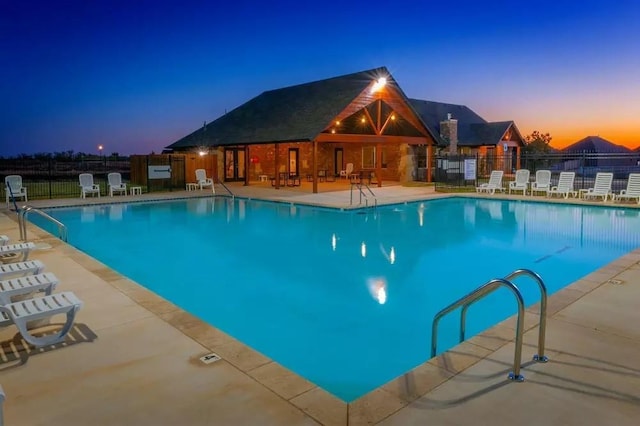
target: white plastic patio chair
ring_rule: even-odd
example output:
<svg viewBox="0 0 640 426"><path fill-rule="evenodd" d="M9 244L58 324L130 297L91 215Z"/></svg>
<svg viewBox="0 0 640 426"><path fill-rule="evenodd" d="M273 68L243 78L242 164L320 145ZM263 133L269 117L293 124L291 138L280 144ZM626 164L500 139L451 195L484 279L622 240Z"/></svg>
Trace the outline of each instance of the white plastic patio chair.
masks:
<svg viewBox="0 0 640 426"><path fill-rule="evenodd" d="M215 194L215 191L213 179L206 176L206 172L205 169L196 169L195 172L196 178L196 182L199 186L200 190L207 187L211 187L213 193Z"/></svg>
<svg viewBox="0 0 640 426"><path fill-rule="evenodd" d="M97 194L98 198L100 197L100 188L98 184L94 184L93 175L89 173L83 173L79 175L79 183L81 190L81 198L85 199L87 194Z"/></svg>
<svg viewBox="0 0 640 426"><path fill-rule="evenodd" d="M82 302L71 292L63 292L35 298L23 300L7 304L0 305L0 327L15 325L26 342L36 347L42 347L56 344L62 342L72 327L75 319L75 314L82 307ZM37 337L31 333L28 327L28 323L34 321L52 317L61 314L66 314L66 321L62 328L56 333Z"/></svg>
<svg viewBox="0 0 640 426"><path fill-rule="evenodd" d="M488 183L483 183L476 188L478 193L483 192L494 194L496 190L503 191L502 184L503 170L495 170L491 172L490 178Z"/></svg>
<svg viewBox="0 0 640 426"><path fill-rule="evenodd" d="M126 184L122 182L121 174L116 172L108 173L108 181L110 197L113 197L114 193L122 193L127 196L127 188Z"/></svg>
<svg viewBox="0 0 640 426"><path fill-rule="evenodd" d="M353 172L354 168L354 164L352 163L347 163L345 169L340 171L339 174L341 178L343 178L347 179Z"/></svg>
<svg viewBox="0 0 640 426"><path fill-rule="evenodd" d="M612 191L611 191L613 179L613 173L609 172L598 172L596 175L594 185L592 188L588 188L587 192L584 193L584 199L593 199L602 198L602 202L606 202L610 194L612 195Z"/></svg>
<svg viewBox="0 0 640 426"><path fill-rule="evenodd" d="M515 180L509 183L509 195L513 191L522 191L524 195L526 195L529 184L530 171L527 169L518 169L515 174Z"/></svg>
<svg viewBox="0 0 640 426"><path fill-rule="evenodd" d="M9 175L5 177L5 189L7 209L11 200L22 199L26 202L28 201L27 194L27 188L22 185L22 177L19 175Z"/></svg>
<svg viewBox="0 0 640 426"><path fill-rule="evenodd" d="M551 187L551 170L536 170L535 181L531 185L531 196L535 195L535 193L539 192L547 193Z"/></svg>
<svg viewBox="0 0 640 426"><path fill-rule="evenodd" d="M640 173L631 173L628 177L626 190L625 188L615 197L615 201L630 200L636 200L639 205L640 203Z"/></svg>
<svg viewBox="0 0 640 426"><path fill-rule="evenodd" d="M553 187L547 192L547 196L550 197L557 194L562 196L566 199L571 195L576 196L576 191L573 189L574 187L575 172L561 172L559 178L558 185Z"/></svg>

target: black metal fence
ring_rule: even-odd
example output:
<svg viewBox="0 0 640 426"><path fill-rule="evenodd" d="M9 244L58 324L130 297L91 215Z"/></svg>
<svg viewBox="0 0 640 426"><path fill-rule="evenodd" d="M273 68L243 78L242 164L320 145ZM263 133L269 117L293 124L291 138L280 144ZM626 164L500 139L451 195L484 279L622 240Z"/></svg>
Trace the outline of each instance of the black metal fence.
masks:
<svg viewBox="0 0 640 426"><path fill-rule="evenodd" d="M513 155L501 156L438 156L434 158L434 180L436 188L456 190L471 190L480 184L488 181L491 170L504 170L503 185L514 178L516 169L529 169L531 182L535 179L536 170L550 170L552 174L552 185L556 185L560 171L570 171L576 173L575 184L575 190L593 187L595 177L598 172L611 172L615 175L611 190L617 192L626 188L626 184L629 173L640 173L640 152L636 153L623 153L523 154L519 159Z"/></svg>
<svg viewBox="0 0 640 426"><path fill-rule="evenodd" d="M0 197L4 202L6 198L5 177L9 175L21 175L23 186L27 188L27 195L29 199L44 199L80 197L79 174L84 173L89 173L93 175L95 184L100 185L101 195L108 195L108 185L107 174L117 172L121 174L122 180L130 186L140 186L144 192L173 190L177 188L184 189L185 173L184 159L155 155L153 156L137 156L139 161L135 164L128 158L118 158L108 157L79 160L65 159L32 159L28 158L12 159L0 159L0 178L2 182L0 189ZM166 164L169 168L171 177L166 179L149 177L150 166Z"/></svg>

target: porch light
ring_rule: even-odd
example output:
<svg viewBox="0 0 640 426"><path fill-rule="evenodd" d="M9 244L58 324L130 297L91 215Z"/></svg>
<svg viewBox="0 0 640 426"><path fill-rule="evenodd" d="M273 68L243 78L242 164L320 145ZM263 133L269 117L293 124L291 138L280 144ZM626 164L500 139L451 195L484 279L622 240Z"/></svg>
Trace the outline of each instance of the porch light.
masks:
<svg viewBox="0 0 640 426"><path fill-rule="evenodd" d="M331 133L334 134L336 133L334 128L333 130L332 128Z"/></svg>
<svg viewBox="0 0 640 426"><path fill-rule="evenodd" d="M199 155L202 156L206 155L206 152L201 150L200 152L199 150Z"/></svg>
<svg viewBox="0 0 640 426"><path fill-rule="evenodd" d="M364 116L361 118L361 122L364 123L366 122L366 118Z"/></svg>
<svg viewBox="0 0 640 426"><path fill-rule="evenodd" d="M373 85L371 91L371 93L374 93L380 90L386 85L387 81L385 77L380 77Z"/></svg>
<svg viewBox="0 0 640 426"><path fill-rule="evenodd" d="M394 114L392 114L390 118L392 119L390 120L395 120L396 118Z"/></svg>
<svg viewBox="0 0 640 426"><path fill-rule="evenodd" d="M339 126L340 125L340 121L338 121L340 120L336 121L336 125Z"/></svg>

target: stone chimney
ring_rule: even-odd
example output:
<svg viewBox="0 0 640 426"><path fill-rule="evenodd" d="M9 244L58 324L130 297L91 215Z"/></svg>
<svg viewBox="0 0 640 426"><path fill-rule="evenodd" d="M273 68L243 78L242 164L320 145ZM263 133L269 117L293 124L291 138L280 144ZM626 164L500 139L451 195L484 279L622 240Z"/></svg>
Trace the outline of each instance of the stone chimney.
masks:
<svg viewBox="0 0 640 426"><path fill-rule="evenodd" d="M447 120L440 122L440 137L449 142L449 155L456 155L457 153L458 138L457 131L457 127L458 119L451 119L451 113L447 113Z"/></svg>

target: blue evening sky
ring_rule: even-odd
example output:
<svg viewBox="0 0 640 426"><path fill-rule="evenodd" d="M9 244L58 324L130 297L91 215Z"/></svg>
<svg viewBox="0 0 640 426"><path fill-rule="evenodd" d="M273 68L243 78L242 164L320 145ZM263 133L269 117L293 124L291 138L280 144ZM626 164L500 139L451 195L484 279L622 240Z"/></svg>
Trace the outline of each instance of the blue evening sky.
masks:
<svg viewBox="0 0 640 426"><path fill-rule="evenodd" d="M0 94L0 155L74 150L96 154L99 143L105 146L105 154L157 153L179 138L267 90L384 66L388 68L409 97L467 105L489 121L514 120L524 135L536 130L552 133L554 145L561 146L595 133L616 143L639 146L640 140L640 4L637 0L603 1L433 1L423 0L314 2L277 0L265 1L194 1L102 0L66 1L0 0Z"/></svg>

